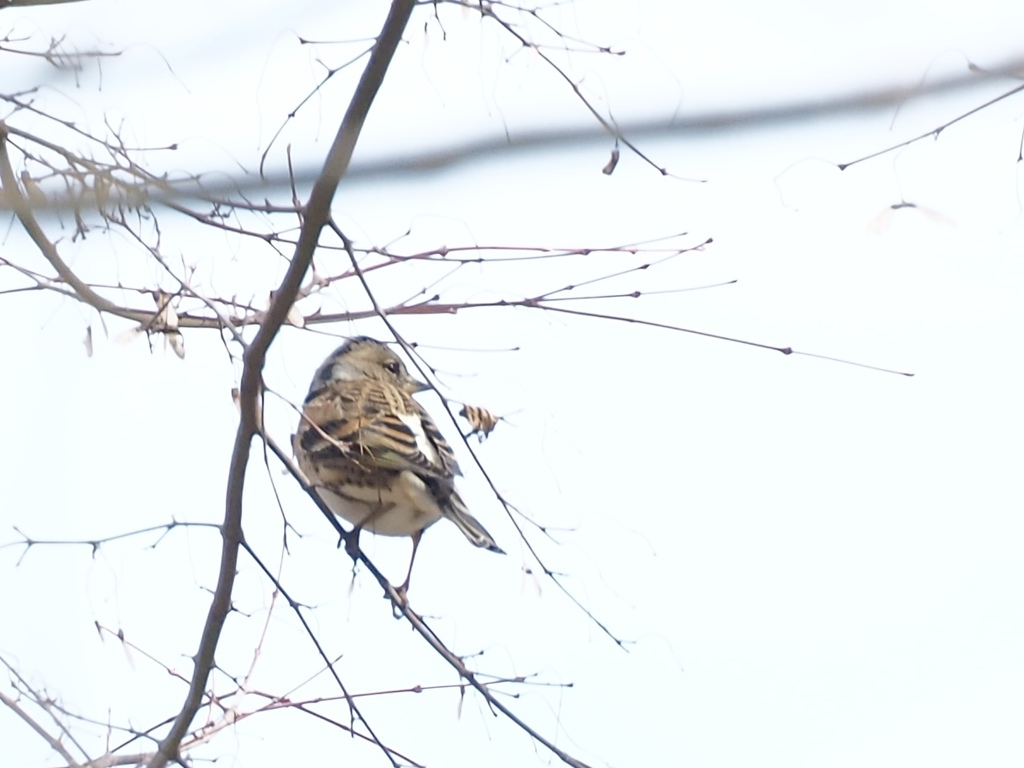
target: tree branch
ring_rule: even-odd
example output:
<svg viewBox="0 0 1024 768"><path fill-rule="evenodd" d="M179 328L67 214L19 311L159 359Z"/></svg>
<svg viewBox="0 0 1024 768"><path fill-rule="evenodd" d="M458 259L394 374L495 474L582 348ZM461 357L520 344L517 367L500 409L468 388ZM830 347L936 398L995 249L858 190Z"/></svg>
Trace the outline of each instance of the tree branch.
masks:
<svg viewBox="0 0 1024 768"><path fill-rule="evenodd" d="M288 269L253 341L245 353L239 391L240 420L229 467L220 572L196 657L194 673L184 704L148 768L163 768L169 760L177 759L179 746L200 706L223 626L229 611L239 549L243 536L241 521L244 480L253 436L258 432L260 419L258 404L262 389L262 372L267 352L296 297L302 280L310 264L323 227L329 219L331 203L337 187L348 166L366 117L390 64L415 5L414 0L394 0L372 53L330 149L322 171L311 192L298 242Z"/></svg>
<svg viewBox="0 0 1024 768"><path fill-rule="evenodd" d="M80 764L63 745L60 740L52 736L13 699L0 691L0 703L6 706L17 715L48 743L52 750L65 760L70 768L79 768Z"/></svg>

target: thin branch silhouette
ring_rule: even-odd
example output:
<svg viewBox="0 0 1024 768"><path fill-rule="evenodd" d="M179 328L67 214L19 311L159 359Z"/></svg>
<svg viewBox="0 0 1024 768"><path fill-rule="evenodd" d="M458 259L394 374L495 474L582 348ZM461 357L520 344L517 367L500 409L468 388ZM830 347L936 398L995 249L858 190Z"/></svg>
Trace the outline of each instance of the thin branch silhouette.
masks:
<svg viewBox="0 0 1024 768"><path fill-rule="evenodd" d="M842 171L852 166L881 156L888 153L915 143L930 137L937 139L943 131L959 122L977 114L998 103L1019 93L1024 90L1024 83L989 100L926 132L912 138L887 147L886 148L845 163L838 163L837 167Z"/></svg>

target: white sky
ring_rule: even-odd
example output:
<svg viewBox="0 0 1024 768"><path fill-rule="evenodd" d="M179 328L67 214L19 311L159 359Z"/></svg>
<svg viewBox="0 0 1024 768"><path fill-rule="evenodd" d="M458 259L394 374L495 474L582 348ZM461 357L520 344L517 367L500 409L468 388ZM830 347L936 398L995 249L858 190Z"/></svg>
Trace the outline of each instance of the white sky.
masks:
<svg viewBox="0 0 1024 768"><path fill-rule="evenodd" d="M518 310L396 321L409 339L468 352L427 350L448 395L511 415L478 453L501 490L536 520L573 529L540 548L590 610L636 646L623 654L547 581L523 574L527 554L462 447L466 500L510 556L501 559L469 547L452 525L439 524L424 537L410 596L457 652L486 651L476 669L574 684L571 689L526 688L508 705L590 765L797 766L1019 765L1024 751L1024 632L1021 488L1024 370L1017 352L1024 314L1019 150L1024 102L1013 98L929 140L839 173L835 166L931 129L1016 84L1008 80L902 106L795 123L667 134L638 141L655 162L704 185L662 177L627 152L614 176L601 176L611 142L573 142L535 151L511 150L442 171L355 181L338 192L338 220L363 244L387 244L412 226L408 249L478 242L582 247L641 241L685 231L687 246L715 238L706 250L618 282L621 290L693 287L737 278L736 286L601 305L605 310L904 371L912 378L662 331ZM90 539L177 520L219 521L235 418L229 394L237 376L214 335L186 334L187 356L118 339L128 325L111 320L106 338L94 313L74 303L26 294L0 296L4 397L0 399L0 541L15 541L14 525L35 538ZM1024 15L1014 3L756 4L576 3L550 16L571 34L627 51L626 57L569 56L572 75L622 123L827 98L872 87L912 85L1009 60L1018 50ZM89 2L27 12L3 10L0 23L43 44L51 35L126 51L96 74L52 82L40 97L100 131L104 112L140 145L182 144L157 166L174 171L253 169L278 125L317 77L316 55L336 65L359 46L298 47L295 35L323 40L373 35L386 4L200 3ZM0 652L75 712L146 728L180 707L184 685L94 630L98 621L188 675L216 572L219 544L215 532L198 529L104 545L94 558L86 548L0 549ZM370 119L356 158L375 161L500 135L592 124L566 87L547 70L468 13L445 8L446 41L422 8ZM350 592L349 562L316 509L271 466L296 536L282 571L352 691L456 682L453 675L390 612L371 577L359 573ZM539 766L550 757L474 698L450 691L365 699L366 714L385 740L428 766ZM384 764L380 755L301 713L275 712L246 720L194 754L222 765ZM165 228L165 250L213 267L211 284L257 292L281 273L257 246L205 230ZM252 688L283 693L319 671L321 662L292 614L276 604ZM218 663L244 675L267 617L272 588L245 558ZM609 258L532 271L466 270L449 287L452 297L512 295L608 271ZM266 381L294 402L335 339L286 329L271 352ZM274 145L312 166L323 154L346 102L343 74ZM247 479L246 535L271 564L280 558L280 516L258 459ZM128 243L96 233L61 248L81 269L140 275ZM0 709L0 765L55 765L44 742ZM400 579L409 542L363 537L371 559ZM40 81L46 67L14 59L0 74L4 93ZM15 224L6 227L0 255L19 260L28 249ZM364 304L352 282L322 300L327 309ZM269 415L283 441L295 416L278 402ZM337 695L325 678L294 695ZM385 335L378 323L326 329ZM91 323L97 349L88 359L81 341ZM343 703L321 709L347 722ZM902 198L921 207L891 212Z"/></svg>

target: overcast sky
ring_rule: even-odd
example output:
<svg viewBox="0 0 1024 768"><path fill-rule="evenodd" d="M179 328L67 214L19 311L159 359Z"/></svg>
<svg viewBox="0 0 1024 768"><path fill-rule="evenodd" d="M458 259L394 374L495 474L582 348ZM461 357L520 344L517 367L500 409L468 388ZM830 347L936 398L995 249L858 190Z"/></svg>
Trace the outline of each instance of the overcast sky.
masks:
<svg viewBox="0 0 1024 768"><path fill-rule="evenodd" d="M429 7L419 10L367 124L354 168L509 137L510 147L433 171L354 176L337 194L336 217L358 244L420 248L480 244L593 248L677 235L671 246L711 245L601 287L598 292L723 287L596 303L594 309L913 374L899 374L628 324L509 309L395 321L439 371L443 394L508 415L478 453L500 490L531 518L564 531L555 543L530 535L579 600L631 646L625 654L541 575L450 424L442 421L466 471L463 495L509 556L473 549L444 521L424 535L410 598L456 652L483 652L474 668L573 687L525 687L507 703L563 748L594 766L1018 766L1024 753L1024 577L1022 501L1022 215L1019 158L1024 97L1010 98L932 138L844 170L836 167L933 129L1018 84L1010 77L903 103L783 121L647 132L636 142L667 177L626 150L614 175L601 175L611 147L563 79L468 10L441 8L444 35ZM4 397L0 399L0 536L89 540L177 520L219 522L236 414L229 395L238 373L211 332L185 333L186 359L75 302L25 292L0 296ZM627 54L563 53L556 59L601 111L625 126L819 102L880 88L913 88L1018 59L1024 15L1014 3L688 4L576 2L546 13L565 33ZM123 52L74 78L4 53L0 92L46 82L39 101L100 133L105 119L138 146L181 145L150 160L174 176L209 169L211 184L252 173L286 116L323 74L358 52L361 44L300 46L296 40L354 40L376 34L387 4L89 2L0 14L0 23L29 48L63 35L76 46ZM216 576L220 542L214 530L195 529L89 547L0 548L0 653L74 712L146 729L178 710L186 687L140 653L96 633L97 621L187 676ZM249 468L245 534L302 603L350 691L455 683L457 678L390 611L368 574L356 574L320 514L275 464ZM386 742L428 766L529 766L554 760L476 698L449 691L366 698L366 714ZM303 697L338 695L319 658L287 606L272 603L272 587L244 557L218 665L237 676L254 664L251 689ZM253 716L194 753L223 765L384 764L381 754L300 712ZM261 299L283 270L258 244L167 220L163 251L206 267L209 290ZM442 285L452 300L519 296L615 271L620 260L603 256L529 268L472 267ZM317 363L347 334L387 335L379 322L283 331L269 357L266 382L290 402L300 402ZM343 112L356 69L342 71L284 130L270 150L275 171L289 146L299 167L316 168ZM51 234L77 268L128 282L157 274L122 236L92 232L83 244L51 221ZM0 763L6 766L56 765L47 745L5 709L0 712ZM368 555L395 580L404 572L409 542L363 536ZM307 312L366 306L351 280L301 306ZM409 271L374 284L390 296L417 290L430 273ZM9 216L0 255L15 262L31 248ZM294 428L294 411L275 399L267 417L282 443ZM299 532L281 557L281 520L270 480ZM521 148L524 136L576 129L582 138ZM52 128L18 114L10 122L41 133ZM0 268L0 290L24 284ZM344 702L320 709L347 723ZM101 753L107 735L97 726L89 744ZM442 420L436 394L419 397Z"/></svg>

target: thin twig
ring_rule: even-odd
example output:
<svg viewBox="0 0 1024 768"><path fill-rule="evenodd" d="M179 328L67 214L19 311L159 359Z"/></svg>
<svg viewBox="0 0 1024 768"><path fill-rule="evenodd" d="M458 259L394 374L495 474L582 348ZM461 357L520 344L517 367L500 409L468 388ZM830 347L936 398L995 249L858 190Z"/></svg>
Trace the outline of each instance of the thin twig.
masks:
<svg viewBox="0 0 1024 768"><path fill-rule="evenodd" d="M848 162L836 164L840 170L845 170L854 165L880 156L930 137L938 138L943 130L999 102L1024 90L1024 85L1020 85L963 113L941 125L917 136L875 152Z"/></svg>

